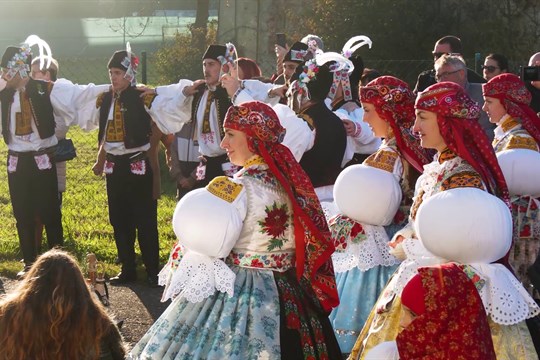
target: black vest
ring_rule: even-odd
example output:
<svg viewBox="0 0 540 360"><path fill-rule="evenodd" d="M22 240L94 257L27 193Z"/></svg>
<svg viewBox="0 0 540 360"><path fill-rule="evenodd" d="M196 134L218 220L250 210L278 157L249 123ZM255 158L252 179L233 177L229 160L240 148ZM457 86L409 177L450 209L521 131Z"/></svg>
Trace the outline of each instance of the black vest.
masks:
<svg viewBox="0 0 540 360"><path fill-rule="evenodd" d="M343 124L340 118L331 111L323 102L319 102L304 111L300 116L309 123L311 127L316 129L316 135L313 147L303 155L300 164L308 175L312 182L314 187L318 187L328 185L333 185L341 170L341 166L346 146L346 132Z"/></svg>
<svg viewBox="0 0 540 360"><path fill-rule="evenodd" d="M140 96L141 92L132 87L129 87L121 92L118 101L120 106L124 109L123 113L124 129L124 145L126 149L140 147L149 143L151 132L151 124L152 120L145 108L144 100ZM98 142L101 143L104 139L105 131L111 106L113 102L113 92L110 91L103 94L100 108L99 125Z"/></svg>
<svg viewBox="0 0 540 360"><path fill-rule="evenodd" d="M55 124L54 113L50 97L51 92L54 85L52 82L37 80L30 78L22 95L21 101L26 101L26 99L30 102L30 106L36 127L39 135L41 139L45 139L55 135ZM10 142L9 122L11 115L11 105L17 92L12 89L5 88L0 93L2 124L2 134L6 145Z"/></svg>
<svg viewBox="0 0 540 360"><path fill-rule="evenodd" d="M225 117L227 111L232 104L229 97L227 92L224 88L219 85L214 92L214 98L216 102L217 117L219 124L219 129L221 138L225 137L224 136L223 124ZM197 91L194 95L192 106L192 120L195 125L197 122L197 112L203 95L206 89L207 89L205 84L201 84L197 89Z"/></svg>

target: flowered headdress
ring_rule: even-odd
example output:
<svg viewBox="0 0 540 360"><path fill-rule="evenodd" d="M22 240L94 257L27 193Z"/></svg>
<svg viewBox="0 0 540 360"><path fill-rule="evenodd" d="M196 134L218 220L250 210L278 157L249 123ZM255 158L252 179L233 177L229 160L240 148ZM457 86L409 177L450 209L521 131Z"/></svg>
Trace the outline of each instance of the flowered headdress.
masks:
<svg viewBox="0 0 540 360"><path fill-rule="evenodd" d="M308 52L308 46L305 44L301 42L295 42L291 47L284 57L283 61L291 61L300 64L304 62L307 54Z"/></svg>
<svg viewBox="0 0 540 360"><path fill-rule="evenodd" d="M8 80L14 77L18 72L23 79L29 76L31 61L32 63L32 52L31 47L37 45L39 49L40 65L41 70L49 67L51 62L52 54L50 47L47 43L36 35L30 35L19 48L12 46L7 48L2 58L1 64L2 68L8 69L5 76ZM45 67L45 59L47 63Z"/></svg>
<svg viewBox="0 0 540 360"><path fill-rule="evenodd" d="M344 100L348 101L352 100L353 96L351 88L350 77L353 71L349 71L349 69L346 65L343 69L334 71L334 80L332 86L328 95L330 99L334 99L335 95L340 84L341 84L343 91ZM346 59L350 59L352 55L356 50L365 45L368 45L371 50L372 42L369 37L363 35L359 35L351 38L345 44L342 49L342 54ZM338 66L337 64L333 66ZM354 64L353 69L354 71Z"/></svg>
<svg viewBox="0 0 540 360"><path fill-rule="evenodd" d="M474 284L458 265L451 263L436 266L419 268L417 276L417 283L422 289L416 293L411 288L410 297L421 297L425 304L425 311L417 316L408 327L398 335L396 340L401 360L423 359L454 359L465 358L473 360L495 360L496 356L487 317L482 300ZM404 290L402 300L404 305L411 302Z"/></svg>
<svg viewBox="0 0 540 360"><path fill-rule="evenodd" d="M124 78L130 82L132 86L136 86L136 76L139 63L138 57L131 51L131 47L129 41L126 44L126 50L119 51L115 52L109 61L108 68L112 68L112 67L121 69L126 72Z"/></svg>
<svg viewBox="0 0 540 360"><path fill-rule="evenodd" d="M217 57L217 61L218 59L222 65L229 64L234 64L236 59L237 59L237 52L234 44L229 42L230 43L226 43L225 48L225 52L224 54Z"/></svg>
<svg viewBox="0 0 540 360"><path fill-rule="evenodd" d="M303 66L298 68L302 70L298 75L298 79L292 83L288 91L287 96L292 96L295 94L300 97L311 99L310 88L315 87L318 80L319 73L326 75L327 72L334 73L337 71L343 71L347 74L352 72L354 69L354 65L350 60L339 54L334 52L329 52L325 53L319 53L316 57L305 62ZM328 93L329 89L324 89L324 98ZM333 64L326 65L331 62ZM330 87L331 83L327 85ZM300 100L299 103L303 103Z"/></svg>
<svg viewBox="0 0 540 360"><path fill-rule="evenodd" d="M415 117L414 108L414 102L415 98L407 83L397 78L390 76L382 76L370 82L364 87L360 87L360 100L364 103L369 103L374 105L378 115L389 124L395 137L398 148L401 153L410 164L416 168L419 172L423 172L423 166L431 161L428 150L422 148L419 143L418 139L411 133L411 129L414 124Z"/></svg>
<svg viewBox="0 0 540 360"><path fill-rule="evenodd" d="M484 96L496 98L500 100L509 115L520 120L524 128L528 131L530 135L534 137L537 143L540 144L540 118L529 105L532 99L532 95L517 75L509 73L505 73L495 76L482 86Z"/></svg>
<svg viewBox="0 0 540 360"><path fill-rule="evenodd" d="M487 136L478 121L480 114L480 108L477 103L470 98L462 87L452 82L440 82L429 87L424 91L418 94L415 105L416 109L423 110L436 113L440 132L448 148L457 155L468 162L481 176L490 193L497 195L505 202L509 203L509 195L507 185L490 142Z"/></svg>
<svg viewBox="0 0 540 360"><path fill-rule="evenodd" d="M293 206L296 250L296 268L298 278L313 289L323 308L328 312L339 303L331 260L331 255L334 250L326 220L317 197L308 176L294 158L289 149L280 143L285 135L285 130L281 125L278 117L272 108L261 102L253 101L244 103L239 106L231 106L225 115L224 127L241 131L247 135L249 148L262 157L287 193Z"/></svg>

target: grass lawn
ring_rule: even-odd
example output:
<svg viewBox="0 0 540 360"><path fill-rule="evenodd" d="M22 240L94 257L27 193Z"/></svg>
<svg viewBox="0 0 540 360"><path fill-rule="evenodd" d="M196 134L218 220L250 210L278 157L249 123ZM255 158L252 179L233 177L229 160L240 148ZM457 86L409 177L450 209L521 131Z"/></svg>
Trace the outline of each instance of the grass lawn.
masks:
<svg viewBox="0 0 540 360"><path fill-rule="evenodd" d="M65 248L79 259L80 264L84 267L86 254L92 252L96 254L98 259L104 263L108 275L114 275L120 268L113 264L117 254L113 236L113 230L109 223L106 192L105 178L96 176L91 171L97 151L97 131L86 133L77 128L71 128L67 136L73 140L77 151L77 157L67 163L67 188L63 196L63 203L62 210L65 244ZM22 257L19 248L15 222L12 212L9 193L6 168L7 148L2 140L0 147L0 217L0 275L12 277L23 267L19 261ZM161 198L158 202L158 227L160 239L160 257L162 265L166 262L169 251L175 240L171 224L172 215L176 204L175 195L175 185L170 181L162 150L160 155L162 194ZM47 251L46 235L44 234L42 251ZM139 259L139 270L143 271L144 267Z"/></svg>

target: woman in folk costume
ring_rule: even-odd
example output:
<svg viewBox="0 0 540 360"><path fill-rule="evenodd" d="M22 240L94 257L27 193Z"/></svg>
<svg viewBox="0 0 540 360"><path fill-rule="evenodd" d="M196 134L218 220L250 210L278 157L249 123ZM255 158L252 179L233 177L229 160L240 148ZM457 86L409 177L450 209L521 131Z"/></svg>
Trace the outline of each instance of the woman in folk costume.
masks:
<svg viewBox="0 0 540 360"><path fill-rule="evenodd" d="M394 248L393 253L405 259L401 264L373 308L352 352L351 358L364 357L366 351L381 342L395 339L399 328L398 323L401 305L400 294L404 286L417 272L417 267L436 265L445 261L430 253L417 238L414 231L416 214L421 203L434 194L455 188L472 187L499 194L508 200L508 193L505 181L492 148L487 137L478 123L480 109L458 84L443 82L431 86L419 95L415 103L416 115L413 131L419 135L422 147L436 150L437 154L433 162L424 166L424 173L417 179L415 196L409 213L409 224L403 229L396 233L391 244Z"/></svg>
<svg viewBox="0 0 540 360"><path fill-rule="evenodd" d="M342 172L336 181L334 196L339 214L331 219L329 223L337 251L332 255L340 299L340 306L333 310L330 317L343 353L350 353L355 341L380 293L400 261L389 253L388 241L397 229L402 227L412 201L414 183L422 170L422 166L430 161L427 152L421 148L418 139L414 138L410 130L414 121L414 97L406 83L394 77L384 76L371 82L359 91L364 111L364 120L371 128L374 135L384 140L379 149L361 164L349 167Z"/></svg>
<svg viewBox="0 0 540 360"><path fill-rule="evenodd" d="M402 300L404 315L401 323L404 328L397 337L396 341L400 360L464 359L475 360L495 360L496 358L487 317L482 300L474 283L458 264L448 263L437 266L420 268L418 274L413 277L405 287L402 294Z"/></svg>
<svg viewBox="0 0 540 360"><path fill-rule="evenodd" d="M330 255L334 251L324 216L309 179L287 148L279 144L285 133L274 111L266 104L254 101L229 108L224 122L225 134L222 144L232 162L243 167L233 178L217 177L204 189L194 191L185 196L178 205L173 219L175 231L185 248L177 270L170 277L165 297L174 297L172 303L133 349L131 356L136 359L338 359L341 354L327 315L338 302ZM223 257L229 268L219 261Z"/></svg>
<svg viewBox="0 0 540 360"><path fill-rule="evenodd" d="M402 307L400 324L401 330L396 340L400 359L495 359L495 350L498 359L535 359L536 355L524 320L539 313L540 309L516 278L505 266L494 262L506 254L512 243L512 217L508 206L501 200L485 191L474 187L457 188L437 193L424 201L416 214L415 232L423 246L438 258L445 259L446 264L418 269L425 297L410 293L418 285L418 273L406 284L401 294ZM371 359L379 351L378 346L368 352L366 359ZM468 285L464 284L465 279L470 280ZM386 348L388 343L379 346ZM453 275L448 277L450 271Z"/></svg>
<svg viewBox="0 0 540 360"><path fill-rule="evenodd" d="M506 73L494 77L487 83L483 85L483 93L485 100L483 109L487 112L491 122L497 124L493 145L510 191L514 224L514 245L511 251L509 260L516 272L519 279L532 295L533 289L527 273L527 268L533 264L536 259L540 249L540 217L538 196L540 198L540 144L540 118L529 106L531 95L522 81L514 74Z"/></svg>

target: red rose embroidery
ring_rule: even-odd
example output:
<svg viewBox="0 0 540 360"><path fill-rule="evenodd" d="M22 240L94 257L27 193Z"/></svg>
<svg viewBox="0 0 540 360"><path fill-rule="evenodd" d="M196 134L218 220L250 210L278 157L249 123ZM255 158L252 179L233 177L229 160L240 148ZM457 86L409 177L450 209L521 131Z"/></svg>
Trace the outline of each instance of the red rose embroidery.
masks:
<svg viewBox="0 0 540 360"><path fill-rule="evenodd" d="M251 264L250 266L253 267L263 268L264 266L264 265L257 257L256 259L252 259Z"/></svg>

